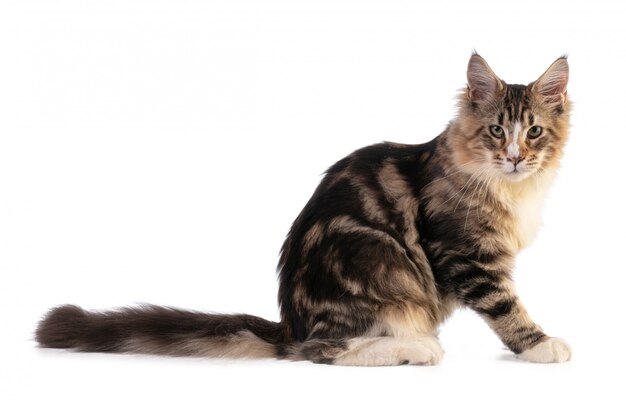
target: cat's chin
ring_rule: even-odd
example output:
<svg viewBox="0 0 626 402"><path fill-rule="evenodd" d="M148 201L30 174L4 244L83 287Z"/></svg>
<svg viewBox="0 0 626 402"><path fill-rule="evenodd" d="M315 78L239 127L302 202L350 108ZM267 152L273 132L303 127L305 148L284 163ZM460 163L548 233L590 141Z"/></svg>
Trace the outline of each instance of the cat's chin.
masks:
<svg viewBox="0 0 626 402"><path fill-rule="evenodd" d="M501 174L505 177L504 178L511 182L516 183L520 182L530 177L531 173L527 172L513 171L512 172L508 172Z"/></svg>

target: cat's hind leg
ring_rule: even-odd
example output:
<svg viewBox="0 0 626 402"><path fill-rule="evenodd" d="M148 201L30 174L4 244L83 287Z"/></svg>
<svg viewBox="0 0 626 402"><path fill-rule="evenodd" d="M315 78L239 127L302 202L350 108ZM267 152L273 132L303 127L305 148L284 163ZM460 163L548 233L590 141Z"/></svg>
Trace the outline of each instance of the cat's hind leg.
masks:
<svg viewBox="0 0 626 402"><path fill-rule="evenodd" d="M400 338L388 336L376 337L360 337L344 340L333 340L313 339L305 341L299 348L303 358L314 362L350 366L391 366L407 364L418 365L434 365L439 363L444 353L436 337L429 335L423 335L410 338Z"/></svg>

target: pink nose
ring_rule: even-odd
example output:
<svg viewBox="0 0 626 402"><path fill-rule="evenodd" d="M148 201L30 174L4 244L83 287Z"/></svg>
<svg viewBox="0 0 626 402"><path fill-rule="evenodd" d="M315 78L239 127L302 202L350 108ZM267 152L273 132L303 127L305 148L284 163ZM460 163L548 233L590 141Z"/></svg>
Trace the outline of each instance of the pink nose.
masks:
<svg viewBox="0 0 626 402"><path fill-rule="evenodd" d="M525 158L523 156L519 156L513 157L507 156L507 160L509 161L515 166Z"/></svg>

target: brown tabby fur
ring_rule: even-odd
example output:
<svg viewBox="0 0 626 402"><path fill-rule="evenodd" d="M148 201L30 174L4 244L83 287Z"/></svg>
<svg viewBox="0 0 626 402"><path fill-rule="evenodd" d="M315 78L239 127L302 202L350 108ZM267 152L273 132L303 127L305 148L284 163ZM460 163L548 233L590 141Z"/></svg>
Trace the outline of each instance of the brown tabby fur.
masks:
<svg viewBox="0 0 626 402"><path fill-rule="evenodd" d="M274 323L255 317L206 314L149 306L105 312L87 312L75 306L62 306L50 312L37 329L37 340L45 347L73 348L82 351L122 352L229 357L277 357L349 365L435 364L443 354L436 338L437 328L458 306L467 306L481 315L509 349L533 361L561 361L569 359L569 351L555 340L557 347L530 318L515 292L511 277L516 254L534 239L539 223L541 203L557 169L568 134L569 104L566 93L568 66L565 58L558 59L537 81L527 85L509 85L495 76L484 60L475 53L468 66L468 86L459 97L459 113L443 133L425 145L384 143L360 149L333 165L293 225L284 244L279 262L281 323ZM541 135L531 139L530 127L541 126ZM501 137L493 126L502 128Z"/></svg>

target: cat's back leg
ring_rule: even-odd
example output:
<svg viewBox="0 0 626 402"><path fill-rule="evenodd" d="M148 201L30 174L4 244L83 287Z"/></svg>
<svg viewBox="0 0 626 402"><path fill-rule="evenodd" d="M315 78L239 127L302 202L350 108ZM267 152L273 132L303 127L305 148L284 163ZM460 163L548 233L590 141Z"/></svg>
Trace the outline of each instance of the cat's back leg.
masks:
<svg viewBox="0 0 626 402"><path fill-rule="evenodd" d="M316 362L349 365L363 365L436 364L444 354L433 332L445 316L427 259L418 257L417 250L410 251L403 237L396 232L368 224L348 216L339 216L326 224L317 241L305 242L300 252L304 255L303 264L293 267L292 276L284 276L283 288L283 319L291 324L295 339L301 338L298 357Z"/></svg>
<svg viewBox="0 0 626 402"><path fill-rule="evenodd" d="M436 337L429 335L417 335L412 338L399 338L387 336L377 337L359 337L346 340L313 339L303 343L300 349L303 357L316 363L323 363L350 366L391 366L407 364L418 365L434 365L439 363L444 353Z"/></svg>
<svg viewBox="0 0 626 402"><path fill-rule="evenodd" d="M389 366L406 364L421 365L434 365L439 363L443 356L444 352L436 336L436 329L431 320L426 317L427 311L421 306L413 304L406 304L400 307L396 306L383 308L374 313L373 323L366 332L358 336L342 336L337 325L330 325L326 322L319 322L307 340L300 345L299 350L300 358L319 363L353 366Z"/></svg>

